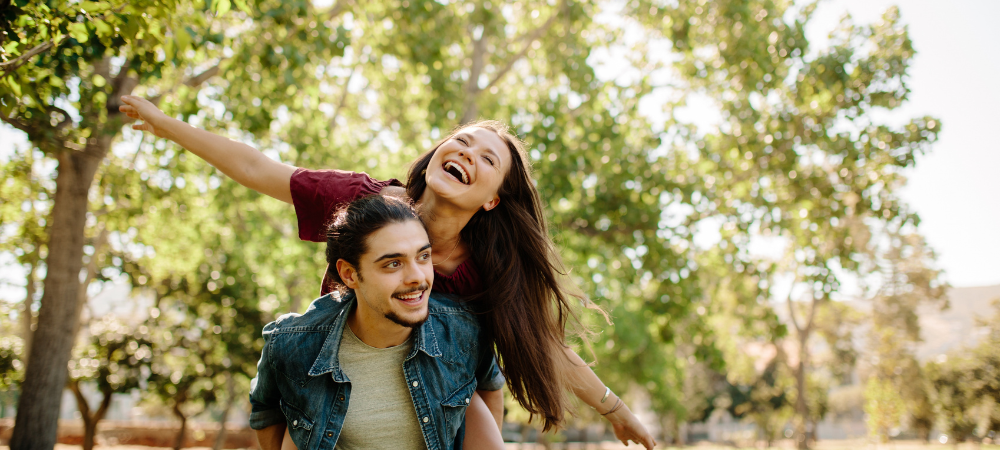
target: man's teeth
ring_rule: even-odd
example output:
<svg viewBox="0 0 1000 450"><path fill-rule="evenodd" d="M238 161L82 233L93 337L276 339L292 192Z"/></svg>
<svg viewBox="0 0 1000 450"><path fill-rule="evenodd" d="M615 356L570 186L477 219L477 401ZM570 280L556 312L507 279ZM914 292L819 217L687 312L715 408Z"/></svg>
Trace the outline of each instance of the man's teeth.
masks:
<svg viewBox="0 0 1000 450"><path fill-rule="evenodd" d="M461 175L461 181L465 184L469 184L469 178L466 172L461 166L456 164L452 162L448 162L444 165L446 170L453 168L457 170Z"/></svg>
<svg viewBox="0 0 1000 450"><path fill-rule="evenodd" d="M416 292L408 294L403 295L399 295L396 297L402 300L413 300L417 299L421 297L423 292L421 290L420 292Z"/></svg>

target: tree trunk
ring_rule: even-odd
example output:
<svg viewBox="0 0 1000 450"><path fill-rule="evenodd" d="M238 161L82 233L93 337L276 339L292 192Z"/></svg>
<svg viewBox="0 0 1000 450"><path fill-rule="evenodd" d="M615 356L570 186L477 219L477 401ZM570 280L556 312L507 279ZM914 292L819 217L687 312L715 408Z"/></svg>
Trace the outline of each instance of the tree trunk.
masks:
<svg viewBox="0 0 1000 450"><path fill-rule="evenodd" d="M661 435L662 441L666 444L673 442L679 434L677 422L673 413L669 414L666 414L661 417Z"/></svg>
<svg viewBox="0 0 1000 450"><path fill-rule="evenodd" d="M79 380L71 380L68 384L68 386L75 396L80 413L84 423L84 429L83 450L93 450L95 442L97 426L104 417L110 405L113 392L109 390L102 391L102 400L98 410L91 414L89 405L80 388L79 384Z"/></svg>
<svg viewBox="0 0 1000 450"><path fill-rule="evenodd" d="M799 450L808 450L807 428L808 410L806 399L807 392L806 379L806 372L808 352L806 346L810 329L799 330L799 359L797 367L795 370L797 393L796 405L795 406L797 418L795 422L795 434L796 448Z"/></svg>
<svg viewBox="0 0 1000 450"><path fill-rule="evenodd" d="M227 399L219 423L219 427L213 447L213 450L222 450L224 447L226 435L226 424L228 417L230 411L234 405L236 400L236 390L235 381L231 373L226 373Z"/></svg>
<svg viewBox="0 0 1000 450"><path fill-rule="evenodd" d="M175 442L173 448L175 450L181 450L184 446L184 441L186 437L186 425L187 417L185 416L180 408L183 402L175 399L173 409L172 409L175 416L179 418L181 425L175 438Z"/></svg>
<svg viewBox="0 0 1000 450"><path fill-rule="evenodd" d="M477 100L481 91L479 87L479 79L485 64L484 62L486 51L486 27L480 25L482 31L481 35L477 38L473 35L473 47L471 57L472 64L470 68L470 72L466 87L466 95L463 106L463 112L459 124L463 125L476 119L478 114L478 107Z"/></svg>
<svg viewBox="0 0 1000 450"><path fill-rule="evenodd" d="M68 376L67 365L75 338L79 315L80 274L83 264L84 234L88 204L88 194L96 172L110 145L113 136L101 136L92 139L84 151L64 150L58 157L59 162L46 261L47 270L36 329L18 407L18 411L10 444L11 450L51 450L56 443L58 414L63 390L66 386Z"/></svg>
<svg viewBox="0 0 1000 450"><path fill-rule="evenodd" d="M22 317L22 338L23 344L21 358L23 364L28 365L30 358L30 352L33 335L32 327L34 319L34 315L32 307L36 290L35 281L35 273L37 264L37 260L33 260L29 265L29 270L26 278L26 297L23 306Z"/></svg>

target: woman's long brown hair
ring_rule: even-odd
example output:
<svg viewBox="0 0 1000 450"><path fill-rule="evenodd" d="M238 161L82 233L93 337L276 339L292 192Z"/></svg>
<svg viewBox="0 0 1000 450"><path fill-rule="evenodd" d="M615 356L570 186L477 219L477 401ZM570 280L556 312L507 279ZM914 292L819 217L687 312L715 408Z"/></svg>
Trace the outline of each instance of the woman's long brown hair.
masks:
<svg viewBox="0 0 1000 450"><path fill-rule="evenodd" d="M479 210L460 233L480 271L484 292L468 300L475 302L482 313L481 323L486 336L495 346L508 387L514 399L533 416L542 416L544 431L560 425L567 409L565 369L570 363L565 354L565 327L568 319L573 317L568 294L560 280L565 272L553 244L548 235L540 198L533 184L523 144L503 123L495 121L480 121L460 127L411 165L406 190L410 198L418 202L427 187L424 174L437 147L461 130L470 127L478 127L495 131L506 144L512 156L512 162L498 192L500 203L490 211Z"/></svg>

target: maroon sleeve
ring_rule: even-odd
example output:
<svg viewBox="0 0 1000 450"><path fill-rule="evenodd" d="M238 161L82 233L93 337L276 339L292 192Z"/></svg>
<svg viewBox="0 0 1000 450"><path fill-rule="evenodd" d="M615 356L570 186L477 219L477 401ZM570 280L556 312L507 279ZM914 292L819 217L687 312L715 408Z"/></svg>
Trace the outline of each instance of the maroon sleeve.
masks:
<svg viewBox="0 0 1000 450"><path fill-rule="evenodd" d="M375 180L364 173L336 170L311 170L299 168L293 174L290 180L290 190L297 217L300 239L315 242L326 242L326 226L334 211L343 204L365 196L378 193L387 186L403 186L397 179L383 181Z"/></svg>

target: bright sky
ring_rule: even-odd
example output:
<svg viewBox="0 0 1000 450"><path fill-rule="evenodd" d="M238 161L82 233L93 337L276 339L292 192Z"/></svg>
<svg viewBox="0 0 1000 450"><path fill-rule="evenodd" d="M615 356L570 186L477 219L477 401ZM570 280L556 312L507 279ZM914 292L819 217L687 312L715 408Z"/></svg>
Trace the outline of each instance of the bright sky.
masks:
<svg viewBox="0 0 1000 450"><path fill-rule="evenodd" d="M827 0L821 4L808 31L811 43L824 40L827 32L835 27L844 13L849 12L857 24L877 21L888 6L899 5L902 20L907 26L917 54L911 67L911 101L891 116L900 120L926 115L939 117L943 127L939 139L929 154L919 159L903 196L922 218L920 230L938 254L938 262L952 286L962 287L1000 284L1000 142L993 134L1000 128L1000 55L995 48L1000 41L1000 27L995 23L1000 14L1000 2L993 0L961 0L946 2L927 0Z"/></svg>

